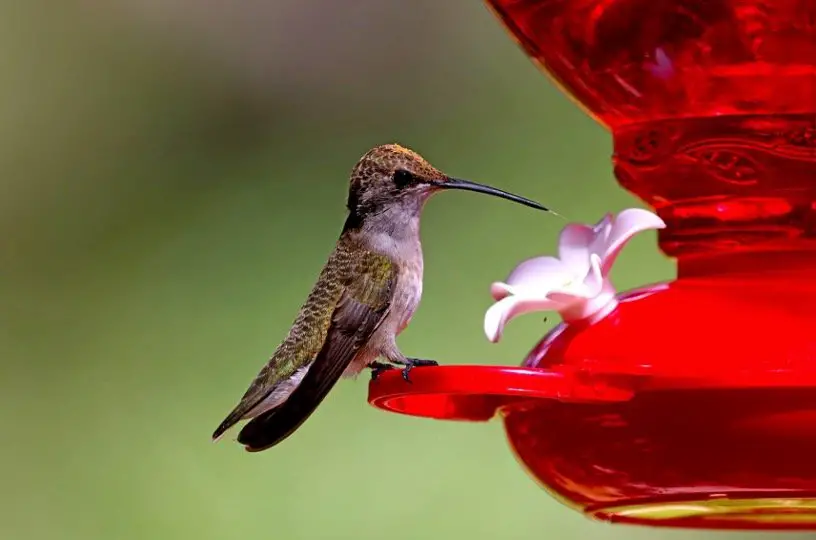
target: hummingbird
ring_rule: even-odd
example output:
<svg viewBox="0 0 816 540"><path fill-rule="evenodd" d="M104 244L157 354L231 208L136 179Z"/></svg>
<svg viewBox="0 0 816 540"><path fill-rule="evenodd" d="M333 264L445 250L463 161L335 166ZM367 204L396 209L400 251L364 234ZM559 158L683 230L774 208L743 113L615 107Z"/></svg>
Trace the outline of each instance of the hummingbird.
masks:
<svg viewBox="0 0 816 540"><path fill-rule="evenodd" d="M341 377L353 377L370 367L374 379L384 371L401 367L403 379L410 383L411 369L437 365L436 361L406 357L397 346L396 338L408 325L420 301L423 285L423 257L420 239L420 216L425 203L435 193L450 190L466 190L500 197L540 210L556 213L536 202L486 185L447 176L415 152L397 144L384 144L369 150L356 164L351 172L347 202L347 218L335 247L289 331L237 404L212 435L214 442L241 420L249 420L236 438L249 452L259 452L275 446L296 431L314 411Z"/></svg>

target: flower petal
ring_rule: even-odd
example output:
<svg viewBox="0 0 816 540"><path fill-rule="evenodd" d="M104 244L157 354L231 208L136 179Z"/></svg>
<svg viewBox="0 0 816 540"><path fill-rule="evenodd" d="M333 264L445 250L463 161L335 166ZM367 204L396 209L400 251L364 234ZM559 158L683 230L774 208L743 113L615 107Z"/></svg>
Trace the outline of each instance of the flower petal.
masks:
<svg viewBox="0 0 816 540"><path fill-rule="evenodd" d="M602 260L600 256L594 253L590 255L590 268L584 281L584 286L594 296L601 293L603 286L604 277L602 273Z"/></svg>
<svg viewBox="0 0 816 540"><path fill-rule="evenodd" d="M499 282L495 282L491 284L490 292L491 290L491 296L497 301L498 301L515 293L513 287L505 283Z"/></svg>
<svg viewBox="0 0 816 540"><path fill-rule="evenodd" d="M635 208L625 210L618 214L613 223L604 251L600 254L602 258L601 272L603 276L607 276L619 252L630 239L636 234L643 231L653 229L660 229L666 226L662 219L648 210Z"/></svg>
<svg viewBox="0 0 816 540"><path fill-rule="evenodd" d="M585 302L592 295L586 295L584 291L562 291L554 291L547 295L548 297L553 303L558 305L558 311L569 308L572 305L579 302Z"/></svg>
<svg viewBox="0 0 816 540"><path fill-rule="evenodd" d="M543 291L538 295L542 296L551 290L582 276L575 276L565 264L553 257L546 256L529 259L517 265L508 277L505 283L512 288L513 294L530 294L534 291Z"/></svg>
<svg viewBox="0 0 816 540"><path fill-rule="evenodd" d="M559 258L564 264L572 269L575 274L582 275L588 270L589 262L589 249L595 237L594 228L584 224L571 223L564 227L560 233L558 245L558 252Z"/></svg>
<svg viewBox="0 0 816 540"><path fill-rule="evenodd" d="M512 319L525 313L536 311L548 311L554 309L554 303L544 298L532 298L520 296L509 296L496 303L487 310L484 321L484 330L487 337L491 342L497 342L501 337L505 325Z"/></svg>
<svg viewBox="0 0 816 540"><path fill-rule="evenodd" d="M603 258L606 246L607 247L614 220L613 214L608 213L592 227L593 233L593 239L589 246L590 253L595 253L599 255Z"/></svg>
<svg viewBox="0 0 816 540"><path fill-rule="evenodd" d="M565 287L553 290L547 293L546 297L558 304L569 304L578 299L583 300L594 297L599 292L595 289L589 289L584 283L580 282L567 287Z"/></svg>

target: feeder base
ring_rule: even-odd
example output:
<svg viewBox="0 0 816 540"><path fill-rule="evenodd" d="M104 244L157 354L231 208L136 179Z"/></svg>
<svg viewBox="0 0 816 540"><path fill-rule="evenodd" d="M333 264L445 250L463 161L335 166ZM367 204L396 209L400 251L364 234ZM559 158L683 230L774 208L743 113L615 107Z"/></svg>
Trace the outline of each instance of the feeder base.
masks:
<svg viewBox="0 0 816 540"><path fill-rule="evenodd" d="M707 529L762 530L813 530L816 526L816 497L808 498L786 498L783 493L777 497L742 499L730 499L714 498L692 501L669 500L661 501L654 500L629 505L591 509L586 512L592 518L603 521L640 525Z"/></svg>

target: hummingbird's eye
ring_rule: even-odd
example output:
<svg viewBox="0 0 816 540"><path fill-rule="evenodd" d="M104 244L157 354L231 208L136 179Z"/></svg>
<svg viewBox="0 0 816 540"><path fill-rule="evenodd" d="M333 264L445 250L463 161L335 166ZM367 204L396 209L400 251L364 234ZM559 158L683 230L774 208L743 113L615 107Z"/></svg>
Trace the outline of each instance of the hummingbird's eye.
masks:
<svg viewBox="0 0 816 540"><path fill-rule="evenodd" d="M408 170L400 169L395 171L393 175L393 179L395 184L398 188L403 188L413 183L414 181L414 176Z"/></svg>

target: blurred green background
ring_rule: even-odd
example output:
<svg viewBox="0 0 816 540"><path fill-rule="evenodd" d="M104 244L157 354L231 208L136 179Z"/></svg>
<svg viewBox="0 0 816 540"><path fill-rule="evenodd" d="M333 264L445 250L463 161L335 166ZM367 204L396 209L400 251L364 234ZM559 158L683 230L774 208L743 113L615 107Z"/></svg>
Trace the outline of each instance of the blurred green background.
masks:
<svg viewBox="0 0 816 540"><path fill-rule="evenodd" d="M316 414L284 445L259 455L246 454L230 437L214 446L208 438L283 336L331 249L343 222L348 171L371 145L396 141L418 150L444 171L534 197L576 220L595 221L604 213L639 204L612 181L610 138L534 68L479 0L293 0L234 4L185 0L13 2L0 1L0 340L2 417L0 539L270 539L623 539L745 537L737 535L618 527L592 523L551 499L520 468L505 444L500 424L444 423L386 414L366 405L367 376L339 384ZM441 195L428 204L423 223L426 268L424 302L400 343L404 352L449 363L516 364L551 324L534 315L512 322L501 344L488 344L481 330L490 281L503 278L519 260L553 249L562 221L500 201L463 192ZM673 276L672 264L658 254L651 234L629 245L615 272L621 289Z"/></svg>

